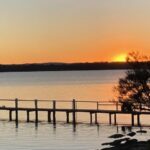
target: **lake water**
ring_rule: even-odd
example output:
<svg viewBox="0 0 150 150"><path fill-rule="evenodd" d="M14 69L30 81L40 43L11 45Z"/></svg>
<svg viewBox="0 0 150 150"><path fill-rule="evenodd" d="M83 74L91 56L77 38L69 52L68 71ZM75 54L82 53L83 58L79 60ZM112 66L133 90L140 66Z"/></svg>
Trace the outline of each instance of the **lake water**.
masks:
<svg viewBox="0 0 150 150"><path fill-rule="evenodd" d="M106 101L114 99L113 87L117 84L119 78L124 76L125 71L121 70L117 71L83 71L41 72L32 72L10 73L0 73L0 97L7 99L11 98L30 99L38 99L61 100L70 100L74 99L79 100L89 100ZM89 122L89 117L84 114L78 116L78 121L84 121L86 124L78 124L75 131L71 124L65 124L63 119L63 114L57 114L57 119L62 122L59 122L55 128L52 124L48 124L46 121L45 115L41 113L39 119L44 121L40 123L37 128L34 123L25 123L25 114L22 113L19 117L22 120L19 124L17 129L14 122L2 121L0 123L0 145L1 149L5 150L9 150L13 149L17 150L94 150L101 149L101 144L107 141L107 142L111 140L106 137L117 132L122 133L121 127L118 128L114 126L101 125L99 126L95 125L91 126L85 122ZM100 120L99 121L103 123L108 120L108 116L102 115L104 116L99 116ZM0 118L5 119L8 117L8 114L4 112L0 112ZM145 136L141 136L142 139L148 139L148 136L143 135ZM31 119L34 119L34 116L31 116ZM125 116L123 120L129 117Z"/></svg>
<svg viewBox="0 0 150 150"><path fill-rule="evenodd" d="M50 99L71 100L74 98L77 100L108 100L106 101L113 99L113 88L118 81L119 78L124 76L125 71L121 70L117 71L74 71L42 72L31 72L9 73L0 73L0 92L1 98L10 98L33 99Z"/></svg>

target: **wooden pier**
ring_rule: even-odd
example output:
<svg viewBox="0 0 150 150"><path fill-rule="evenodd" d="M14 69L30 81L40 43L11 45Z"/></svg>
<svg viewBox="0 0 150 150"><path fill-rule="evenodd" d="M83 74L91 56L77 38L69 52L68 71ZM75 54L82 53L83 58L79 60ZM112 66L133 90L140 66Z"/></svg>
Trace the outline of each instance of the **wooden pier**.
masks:
<svg viewBox="0 0 150 150"><path fill-rule="evenodd" d="M57 122L56 113L61 112L66 114L66 123L71 123L75 126L78 122L77 117L76 118L77 113L85 113L89 114L89 123L92 124L99 124L98 119L98 114L108 114L109 119L108 120L108 124L113 125L111 124L117 125L117 115L122 114L127 114L131 116L131 125L134 126L141 126L140 117L142 115L150 115L150 111L139 111L125 112L121 111L121 104L117 102L112 102L92 101L76 101L74 98L72 101L60 100L26 100L14 99L16 100L10 99L12 100L6 99L0 99L0 109L2 111L8 111L9 113L9 121L13 121L13 117L15 118L14 121L15 121L17 125L19 121L19 113L22 112L26 112L26 121L28 122L32 121L30 119L30 113L33 112L35 113L35 121L36 125L40 120L39 119L39 112L47 112L47 120L49 123L53 123L55 125ZM59 104L60 103L67 103L71 104L71 108L57 108L57 104ZM78 108L78 103L82 103L87 105L86 106L94 105L95 108ZM20 106L20 102L21 104L22 102L29 103L29 102L33 104L33 106L32 107L28 107ZM44 103L51 104L51 107L48 106L44 108L40 107L39 103ZM103 109L100 107L104 107L106 106L110 108L111 109ZM14 106L6 106L10 103L14 103ZM136 125L135 122L135 118L137 118ZM13 112L15 112L15 116L13 116ZM3 105L1 105L2 102ZM6 105L3 104L7 103L6 104Z"/></svg>

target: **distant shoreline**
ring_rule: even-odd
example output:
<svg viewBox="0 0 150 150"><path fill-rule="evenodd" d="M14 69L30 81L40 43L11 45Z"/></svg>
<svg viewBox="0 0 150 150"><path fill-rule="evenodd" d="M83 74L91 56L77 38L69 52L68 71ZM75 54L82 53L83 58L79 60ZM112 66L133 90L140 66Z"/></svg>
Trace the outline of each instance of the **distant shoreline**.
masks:
<svg viewBox="0 0 150 150"><path fill-rule="evenodd" d="M41 63L23 64L0 64L0 72L28 72L45 71L80 71L97 70L123 70L132 69L133 66L136 67L134 66L138 67L139 65L139 63L145 63L145 62L138 62L138 66L135 62L126 63L128 62L96 62L88 63L90 62L86 62L84 63ZM148 64L150 67L150 62L146 62L147 65Z"/></svg>
<svg viewBox="0 0 150 150"><path fill-rule="evenodd" d="M78 71L95 70L122 70L131 69L130 65L128 63L124 62L95 62L93 63L47 63L23 64L1 64L0 67L0 72L25 72L42 71Z"/></svg>

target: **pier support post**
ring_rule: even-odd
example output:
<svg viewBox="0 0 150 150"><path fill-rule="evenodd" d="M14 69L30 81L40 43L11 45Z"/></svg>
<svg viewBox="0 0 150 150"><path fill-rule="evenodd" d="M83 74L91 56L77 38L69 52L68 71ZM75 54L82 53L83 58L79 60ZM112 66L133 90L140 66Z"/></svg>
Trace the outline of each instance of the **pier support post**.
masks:
<svg viewBox="0 0 150 150"><path fill-rule="evenodd" d="M53 124L56 124L56 101L54 99L53 104Z"/></svg>
<svg viewBox="0 0 150 150"><path fill-rule="evenodd" d="M9 113L9 121L12 121L12 110L10 110Z"/></svg>
<svg viewBox="0 0 150 150"><path fill-rule="evenodd" d="M76 103L75 99L73 99L72 104L73 116L73 125L76 125Z"/></svg>
<svg viewBox="0 0 150 150"><path fill-rule="evenodd" d="M51 111L48 111L48 122L51 122Z"/></svg>
<svg viewBox="0 0 150 150"><path fill-rule="evenodd" d="M90 124L94 123L93 122L92 113L90 111Z"/></svg>
<svg viewBox="0 0 150 150"><path fill-rule="evenodd" d="M131 114L131 121L133 127L134 125L134 114Z"/></svg>
<svg viewBox="0 0 150 150"><path fill-rule="evenodd" d="M30 122L30 111L27 110L27 122Z"/></svg>
<svg viewBox="0 0 150 150"><path fill-rule="evenodd" d="M95 124L98 124L97 115L97 113L95 113Z"/></svg>
<svg viewBox="0 0 150 150"><path fill-rule="evenodd" d="M16 118L15 120L18 125L18 99L15 99L15 106Z"/></svg>
<svg viewBox="0 0 150 150"><path fill-rule="evenodd" d="M109 113L109 123L111 126L112 122L111 113Z"/></svg>
<svg viewBox="0 0 150 150"><path fill-rule="evenodd" d="M140 126L141 125L140 120L140 114L137 114L137 125Z"/></svg>
<svg viewBox="0 0 150 150"><path fill-rule="evenodd" d="M66 112L66 122L69 123L69 112Z"/></svg>
<svg viewBox="0 0 150 150"><path fill-rule="evenodd" d="M35 100L35 122L38 123L38 100Z"/></svg>
<svg viewBox="0 0 150 150"><path fill-rule="evenodd" d="M117 123L117 117L115 112L114 117L114 125L118 124Z"/></svg>

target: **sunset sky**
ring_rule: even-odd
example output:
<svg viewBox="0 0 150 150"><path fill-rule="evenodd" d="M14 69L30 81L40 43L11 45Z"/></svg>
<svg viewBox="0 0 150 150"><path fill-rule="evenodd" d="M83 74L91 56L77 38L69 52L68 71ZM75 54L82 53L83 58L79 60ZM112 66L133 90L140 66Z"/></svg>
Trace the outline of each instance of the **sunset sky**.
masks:
<svg viewBox="0 0 150 150"><path fill-rule="evenodd" d="M125 55L130 51L137 50L147 55L149 54L150 50L150 0L0 0L0 63L21 63L44 62L81 62L108 61L123 60Z"/></svg>

